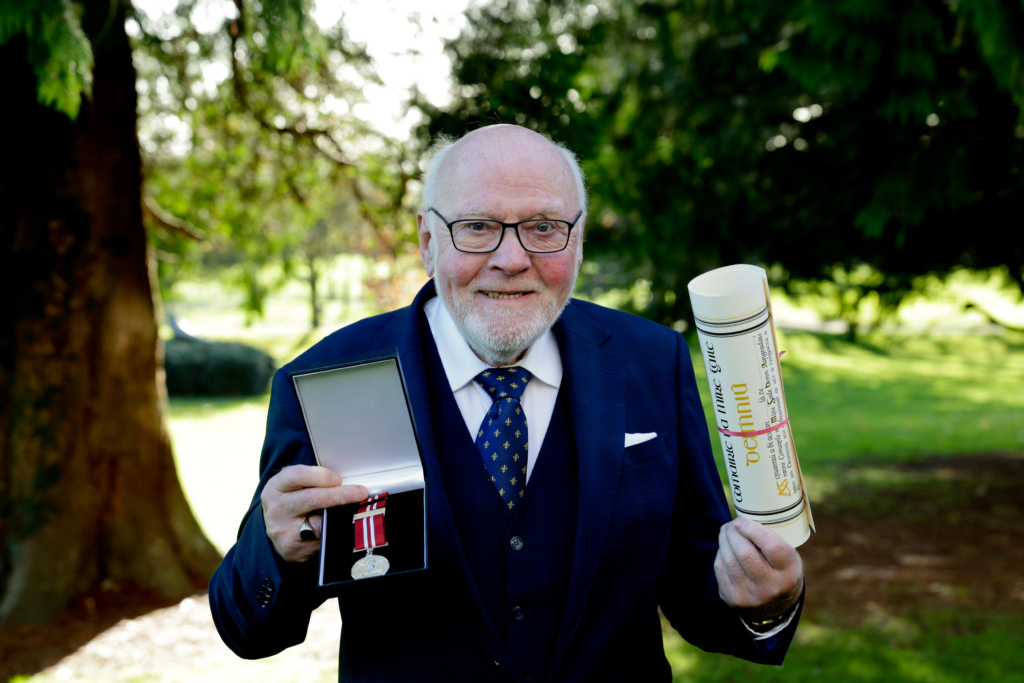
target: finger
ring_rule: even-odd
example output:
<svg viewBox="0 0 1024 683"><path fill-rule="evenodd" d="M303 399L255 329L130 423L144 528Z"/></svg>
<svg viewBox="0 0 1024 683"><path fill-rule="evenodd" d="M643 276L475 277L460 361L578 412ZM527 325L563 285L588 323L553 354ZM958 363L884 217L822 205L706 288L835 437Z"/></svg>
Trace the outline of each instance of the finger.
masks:
<svg viewBox="0 0 1024 683"><path fill-rule="evenodd" d="M318 542L321 538L322 526L322 522L323 520L322 515L311 515L307 518L314 531L315 536Z"/></svg>
<svg viewBox="0 0 1024 683"><path fill-rule="evenodd" d="M305 516L312 511L360 502L368 497L368 489L364 486L356 485L354 486L340 486L329 488L307 488L282 494L283 509L291 517Z"/></svg>
<svg viewBox="0 0 1024 683"><path fill-rule="evenodd" d="M716 577L719 584L719 592L723 599L732 595L736 588L734 583L725 566L721 551L718 552L713 565Z"/></svg>
<svg viewBox="0 0 1024 683"><path fill-rule="evenodd" d="M733 549L727 533L732 523L721 526L719 540L720 545L719 552L724 569L733 584L736 585L741 581L745 581L748 579Z"/></svg>
<svg viewBox="0 0 1024 683"><path fill-rule="evenodd" d="M342 478L335 472L327 468L316 466L295 465L283 468L273 479L275 487L282 492L290 492L309 487L336 487L342 484Z"/></svg>
<svg viewBox="0 0 1024 683"><path fill-rule="evenodd" d="M757 547L750 541L738 532L734 523L727 531L727 537L731 548L745 574L755 585L760 585L772 569Z"/></svg>
<svg viewBox="0 0 1024 683"><path fill-rule="evenodd" d="M769 565L775 569L782 571L787 569L798 561L798 554L794 547L777 534L759 523L738 517L733 526L737 532L757 547Z"/></svg>

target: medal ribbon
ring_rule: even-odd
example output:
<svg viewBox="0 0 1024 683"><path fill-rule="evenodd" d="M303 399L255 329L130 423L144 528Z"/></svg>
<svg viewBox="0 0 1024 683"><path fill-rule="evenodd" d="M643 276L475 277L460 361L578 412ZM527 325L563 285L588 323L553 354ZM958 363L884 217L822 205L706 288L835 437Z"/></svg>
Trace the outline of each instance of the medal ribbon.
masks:
<svg viewBox="0 0 1024 683"><path fill-rule="evenodd" d="M382 492L360 503L358 511L353 519L355 536L355 547L353 552L366 551L387 545L385 538L384 514L388 493ZM365 513L377 511L380 513L367 515Z"/></svg>

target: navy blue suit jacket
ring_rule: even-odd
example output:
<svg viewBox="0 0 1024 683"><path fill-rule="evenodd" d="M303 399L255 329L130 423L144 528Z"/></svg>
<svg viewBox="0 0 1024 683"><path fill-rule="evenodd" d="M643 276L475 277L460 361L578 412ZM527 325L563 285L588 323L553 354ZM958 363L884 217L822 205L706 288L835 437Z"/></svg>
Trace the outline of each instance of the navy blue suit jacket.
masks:
<svg viewBox="0 0 1024 683"><path fill-rule="evenodd" d="M672 678L663 650L658 606L685 640L707 651L727 653L760 663L781 664L799 619L778 635L756 642L720 597L713 569L719 527L731 518L712 453L688 348L682 335L645 319L574 300L555 326L578 451L579 503L571 575L547 679L561 681L621 680L668 681ZM397 346L427 468L430 569L390 579L347 584L339 598L343 627L340 679L361 681L452 680L495 681L524 680L483 606L463 551L441 476L418 328L418 315L435 288L428 282L410 307L357 322L331 335L300 357L297 362L323 360ZM304 640L310 611L325 600L316 587L315 561L297 567L281 562L266 537L259 496L267 480L286 465L315 463L293 388L283 371L274 378L265 442L260 463L261 482L235 544L209 585L211 608L222 638L240 657L266 657ZM657 432L656 438L625 449L624 434Z"/></svg>

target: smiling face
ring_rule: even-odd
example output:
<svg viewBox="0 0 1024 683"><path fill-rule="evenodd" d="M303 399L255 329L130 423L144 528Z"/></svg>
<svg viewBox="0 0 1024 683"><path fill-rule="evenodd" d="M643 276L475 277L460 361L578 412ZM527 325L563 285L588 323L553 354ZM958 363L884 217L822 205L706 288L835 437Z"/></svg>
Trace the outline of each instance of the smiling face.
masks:
<svg viewBox="0 0 1024 683"><path fill-rule="evenodd" d="M513 232L507 231L498 250L481 255L456 251L444 222L424 209L417 216L421 253L428 274L434 278L438 294L475 353L491 366L513 364L557 319L572 294L582 256L581 244L584 215L575 226L566 250L549 254L532 254L524 250ZM491 126L466 136L450 149L437 170L439 187L434 208L450 221L472 218L490 219L510 223L537 218L573 220L580 208L575 181L567 161L548 140L529 130L513 126Z"/></svg>

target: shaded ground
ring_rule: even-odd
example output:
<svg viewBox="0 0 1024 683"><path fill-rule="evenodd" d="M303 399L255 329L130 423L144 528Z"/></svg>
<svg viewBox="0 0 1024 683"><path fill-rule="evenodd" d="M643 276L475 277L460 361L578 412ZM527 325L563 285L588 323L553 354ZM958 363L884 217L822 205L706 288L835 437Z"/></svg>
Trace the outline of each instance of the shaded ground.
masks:
<svg viewBox="0 0 1024 683"><path fill-rule="evenodd" d="M980 643L1002 643L1024 614L1024 464L1024 453L1001 456L942 457L904 465L865 464L857 467L821 468L808 484L819 500L813 505L819 532L801 548L808 579L807 611L785 670L758 667L762 680L803 680L791 661L803 652L811 653L823 632L856 634L864 648L926 648L950 650L945 639L970 634L976 624ZM51 624L0 632L0 679L42 672L31 681L261 681L310 683L335 680L340 622L334 602L329 602L315 613L306 643L268 660L244 663L223 646L211 621L205 595L168 607L151 596L124 589L100 591ZM665 638L674 667L686 679L732 663L729 658L687 654L669 633ZM960 680L931 675L913 676L891 672L887 680ZM807 677L829 674L824 663L807 667ZM941 630L921 632L914 624L932 625L942 619ZM876 680L868 676L831 676L836 680ZM1009 680L995 662L992 680ZM740 680L726 670L716 680ZM843 652L857 648L845 643Z"/></svg>
<svg viewBox="0 0 1024 683"><path fill-rule="evenodd" d="M705 653L685 643L669 626L665 632L666 653L678 683L797 683L826 680L832 683L1024 683L1024 577L1019 569L1024 558L1024 453L1003 456L946 457L900 465L864 463L857 467L818 467L807 488L820 500L813 506L819 532L801 547L808 583L806 608L794 643L781 667L759 666L730 657Z"/></svg>
<svg viewBox="0 0 1024 683"><path fill-rule="evenodd" d="M817 476L814 482L833 490L820 493L821 501L813 508L819 532L801 549L808 581L809 617L839 626L857 625L878 608L891 612L940 610L952 608L989 613L1024 613L1024 459L1019 455L939 458L895 467L836 468L828 477Z"/></svg>

